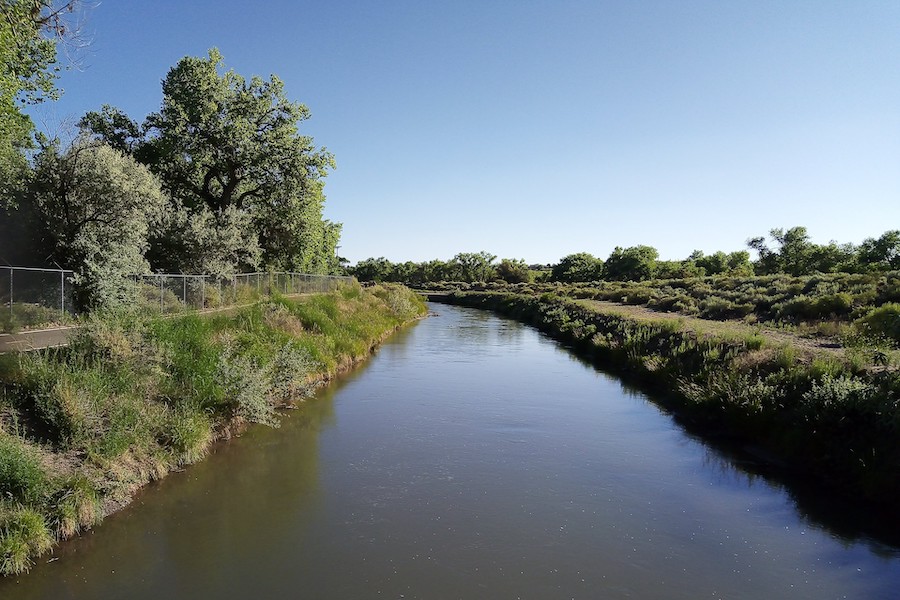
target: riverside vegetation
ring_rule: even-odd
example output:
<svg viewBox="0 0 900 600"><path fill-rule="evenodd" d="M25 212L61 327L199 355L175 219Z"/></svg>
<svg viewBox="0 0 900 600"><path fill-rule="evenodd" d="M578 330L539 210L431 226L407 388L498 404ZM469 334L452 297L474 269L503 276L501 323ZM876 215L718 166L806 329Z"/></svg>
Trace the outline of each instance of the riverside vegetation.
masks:
<svg viewBox="0 0 900 600"><path fill-rule="evenodd" d="M314 386L366 356L389 332L427 312L421 297L400 286L377 286L365 289L354 283L331 293L292 299L278 296L225 313L210 315L188 314L167 318L124 313L93 315L68 348L3 357L0 397L0 572L7 575L25 572L51 545L99 522L103 516L125 505L139 487L166 475L170 470L201 460L215 440L229 437L250 422L278 426L278 409L310 395Z"/></svg>
<svg viewBox="0 0 900 600"><path fill-rule="evenodd" d="M793 297L756 303L744 313L748 320L720 322L684 315L704 312L701 306L734 287L754 284L753 280L654 282L582 286L550 286L552 291L534 285L472 286L467 290L450 292L445 302L490 309L534 325L629 378L661 392L660 402L700 433L736 440L760 458L810 476L832 489L872 505L893 506L900 498L900 447L897 442L900 431L900 354L897 350L900 304L889 302L897 292L896 283L883 286L841 276L790 279L796 289ZM670 301L672 286L699 286L707 290L700 302L683 301L682 314L665 313L607 302L611 299L678 310ZM862 285L858 295L847 291L811 294L823 281L831 285ZM756 321L790 314L787 329L764 327ZM808 307L825 318L801 319ZM822 340L822 331L836 332L838 336ZM756 279L755 286L777 285ZM897 274L883 275L895 283ZM797 332L820 338L805 339Z"/></svg>

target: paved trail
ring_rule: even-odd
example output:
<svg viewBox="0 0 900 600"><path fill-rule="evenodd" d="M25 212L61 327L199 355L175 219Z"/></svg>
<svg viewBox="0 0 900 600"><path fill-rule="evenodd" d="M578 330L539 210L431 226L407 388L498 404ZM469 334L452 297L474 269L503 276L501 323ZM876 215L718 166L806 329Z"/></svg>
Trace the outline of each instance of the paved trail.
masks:
<svg viewBox="0 0 900 600"><path fill-rule="evenodd" d="M0 354L18 351L28 351L55 347L66 346L79 327L80 326L59 326L45 329L24 331L16 334L0 334ZM253 304L237 305L217 308L205 309L197 312L202 315L233 311ZM314 295L314 293L304 293L300 294L290 294L285 297L293 298ZM165 318L170 318L185 314L184 312L165 316Z"/></svg>
<svg viewBox="0 0 900 600"><path fill-rule="evenodd" d="M70 338L77 330L77 326L67 326L48 329L27 331L14 334L0 334L0 353L19 351L26 351L38 349L63 346L67 345Z"/></svg>

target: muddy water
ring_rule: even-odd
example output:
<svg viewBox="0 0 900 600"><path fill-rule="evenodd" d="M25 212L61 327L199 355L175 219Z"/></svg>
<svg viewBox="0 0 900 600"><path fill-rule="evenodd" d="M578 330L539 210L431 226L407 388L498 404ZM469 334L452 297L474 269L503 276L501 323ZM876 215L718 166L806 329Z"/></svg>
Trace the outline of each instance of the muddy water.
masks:
<svg viewBox="0 0 900 600"><path fill-rule="evenodd" d="M852 523L810 515L782 485L752 474L722 453L695 441L641 395L574 359L567 351L527 327L479 311L436 305L439 314L390 339L367 365L287 417L279 431L256 427L234 442L220 445L208 460L147 489L132 506L81 538L63 545L28 575L0 582L0 598L294 598L545 599L570 598L896 598L900 585L900 551L861 532Z"/></svg>

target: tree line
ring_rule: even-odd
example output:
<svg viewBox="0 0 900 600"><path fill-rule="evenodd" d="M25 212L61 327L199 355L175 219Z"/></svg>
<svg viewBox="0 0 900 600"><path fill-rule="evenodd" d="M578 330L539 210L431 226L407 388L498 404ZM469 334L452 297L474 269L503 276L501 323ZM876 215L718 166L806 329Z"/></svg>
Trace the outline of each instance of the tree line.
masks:
<svg viewBox="0 0 900 600"><path fill-rule="evenodd" d="M729 252L720 251L707 255L698 250L683 260L659 260L658 250L651 246L616 247L604 261L586 252L572 253L549 265L526 265L523 259L503 259L496 264L496 256L487 252L461 253L448 260L394 263L384 258L368 258L347 269L361 281L387 281L418 285L441 281L477 282L504 281L511 283L542 281L571 283L597 281L641 281L651 279L679 279L708 276L742 276L784 274L799 276L821 273L859 273L900 270L900 230L890 230L876 238L868 238L858 245L832 242L823 245L812 242L805 227L798 226L787 229L772 229L769 234L770 241L765 237L754 237L747 241L748 248L757 252L758 259L752 262L749 250Z"/></svg>
<svg viewBox="0 0 900 600"><path fill-rule="evenodd" d="M39 134L22 107L59 95L55 87L56 45L65 40L65 15L78 7L76 0L62 3L51 0L4 0L0 32L4 65L0 80L0 259L8 264L60 266L74 271L78 305L86 309L125 301L129 275L153 271L220 274L260 269L334 273L341 269L335 252L342 227L323 218L325 176L335 166L333 156L298 129L311 116L307 107L287 99L278 76L246 78L224 67L223 56L214 48L204 57L184 57L162 79L162 107L139 122L109 104L83 115L70 142Z"/></svg>

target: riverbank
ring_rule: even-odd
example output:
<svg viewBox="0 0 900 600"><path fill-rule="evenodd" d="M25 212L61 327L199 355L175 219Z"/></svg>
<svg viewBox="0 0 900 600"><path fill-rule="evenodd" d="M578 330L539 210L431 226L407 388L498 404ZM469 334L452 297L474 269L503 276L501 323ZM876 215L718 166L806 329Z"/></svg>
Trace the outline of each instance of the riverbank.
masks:
<svg viewBox="0 0 900 600"><path fill-rule="evenodd" d="M278 426L278 409L309 396L314 388L368 356L377 344L400 326L426 314L422 298L400 286L378 286L366 289L350 284L333 293L293 299L278 297L228 313L201 316L193 314L164 319L133 315L108 315L85 324L68 348L4 357L0 393L0 574L25 572L35 557L127 504L136 490L173 470L202 459L216 440L227 439L251 423Z"/></svg>
<svg viewBox="0 0 900 600"><path fill-rule="evenodd" d="M600 303L546 294L538 295L492 292L460 292L438 299L448 303L489 309L533 325L592 359L599 366L617 371L625 377L659 393L656 398L695 431L708 436L733 438L769 461L811 476L832 490L883 507L900 500L900 445L896 444L900 433L900 375L897 371L813 346L768 339L749 327L743 329L723 327L721 323L631 314Z"/></svg>

